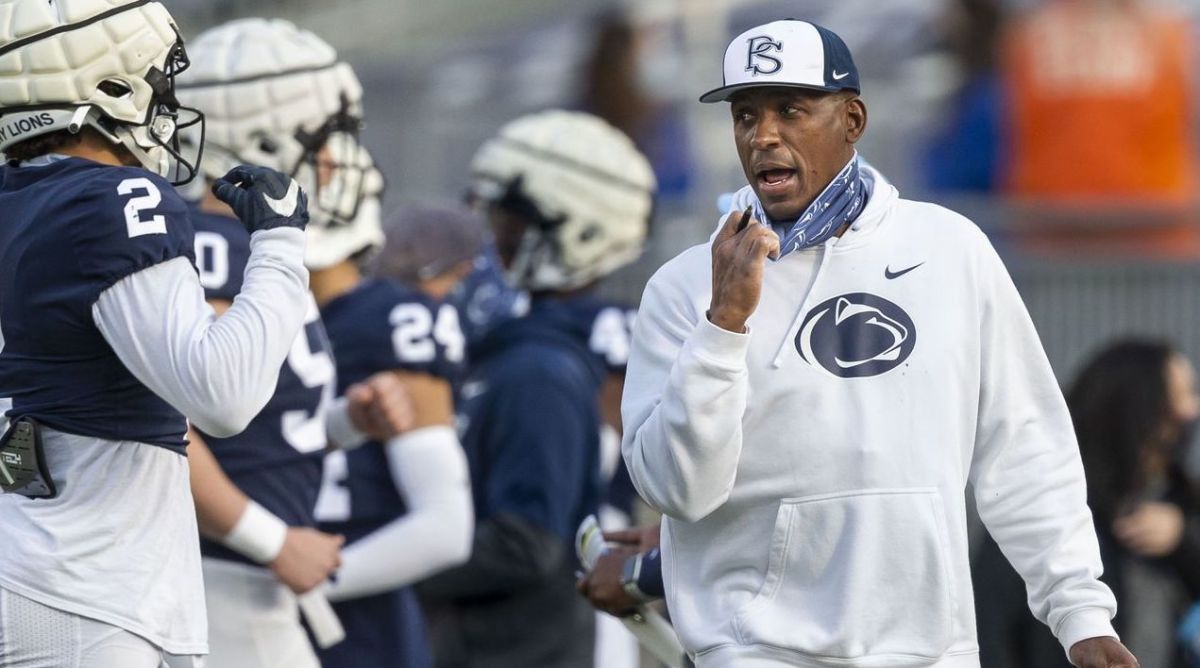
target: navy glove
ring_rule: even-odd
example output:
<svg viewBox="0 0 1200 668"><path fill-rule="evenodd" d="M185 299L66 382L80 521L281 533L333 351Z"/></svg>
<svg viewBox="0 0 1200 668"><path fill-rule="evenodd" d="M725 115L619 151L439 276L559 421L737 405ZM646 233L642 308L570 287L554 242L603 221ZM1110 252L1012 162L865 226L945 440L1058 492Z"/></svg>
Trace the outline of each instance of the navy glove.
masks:
<svg viewBox="0 0 1200 668"><path fill-rule="evenodd" d="M303 230L309 219L307 208L307 196L293 179L275 170L263 167L242 165L234 168L212 184L212 192L220 200L229 205L251 234L257 231L283 227L293 227Z"/></svg>

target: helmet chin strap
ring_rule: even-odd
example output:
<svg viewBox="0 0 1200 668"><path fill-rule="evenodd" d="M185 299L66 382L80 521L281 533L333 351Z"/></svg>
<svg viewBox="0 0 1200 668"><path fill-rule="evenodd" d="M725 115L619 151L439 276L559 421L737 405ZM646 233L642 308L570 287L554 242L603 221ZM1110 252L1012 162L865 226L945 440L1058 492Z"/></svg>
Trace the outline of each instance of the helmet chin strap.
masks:
<svg viewBox="0 0 1200 668"><path fill-rule="evenodd" d="M581 286L570 280L555 261L555 255L559 252L555 238L545 230L530 225L523 233L517 249L514 255L511 268L506 272L510 284L520 289L540 291L570 290Z"/></svg>
<svg viewBox="0 0 1200 668"><path fill-rule="evenodd" d="M90 105L79 108L75 111L68 129L74 133L80 132L85 125L95 130L111 143L121 146L128 150L143 167L165 178L170 172L169 156L165 150L155 144L149 137L150 129L144 126L132 126L106 123L99 109ZM139 139L140 134L149 146L143 146Z"/></svg>
<svg viewBox="0 0 1200 668"><path fill-rule="evenodd" d="M531 226L526 228L521 234L521 238L513 255L511 264L505 272L509 284L518 288L525 288L531 283L534 277L532 273L534 256L541 241L542 233Z"/></svg>
<svg viewBox="0 0 1200 668"><path fill-rule="evenodd" d="M145 168L164 178L170 174L170 159L167 151L153 142L149 137L150 132L149 128L142 126L118 126L114 133L118 139L118 143L125 147ZM150 146L144 146L143 142L150 144Z"/></svg>

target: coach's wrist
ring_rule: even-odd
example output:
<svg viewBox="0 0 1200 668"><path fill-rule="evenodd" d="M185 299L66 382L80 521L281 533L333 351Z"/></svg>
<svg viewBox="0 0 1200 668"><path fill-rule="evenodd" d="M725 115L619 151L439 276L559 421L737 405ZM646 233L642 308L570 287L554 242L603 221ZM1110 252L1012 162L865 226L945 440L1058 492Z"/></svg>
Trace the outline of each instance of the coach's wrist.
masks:
<svg viewBox="0 0 1200 668"><path fill-rule="evenodd" d="M273 561L282 549L287 536L288 527L283 521L255 502L249 501L238 521L222 541L225 546L253 561L264 565Z"/></svg>
<svg viewBox="0 0 1200 668"><path fill-rule="evenodd" d="M706 311L706 316L710 323L727 331L739 334L747 333L746 318L731 314L721 309L717 308Z"/></svg>

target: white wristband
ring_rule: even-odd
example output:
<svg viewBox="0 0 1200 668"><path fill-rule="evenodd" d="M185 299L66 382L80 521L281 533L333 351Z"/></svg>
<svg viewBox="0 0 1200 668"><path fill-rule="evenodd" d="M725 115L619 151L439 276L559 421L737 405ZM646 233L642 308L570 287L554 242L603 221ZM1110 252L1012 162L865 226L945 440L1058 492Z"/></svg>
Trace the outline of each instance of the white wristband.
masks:
<svg viewBox="0 0 1200 668"><path fill-rule="evenodd" d="M353 449L361 445L367 440L367 436L354 427L348 413L348 399L343 396L337 398L326 414L326 430L330 445L343 450Z"/></svg>
<svg viewBox="0 0 1200 668"><path fill-rule="evenodd" d="M286 539L288 526L280 519L255 502L249 501L244 511L233 528L221 541L225 546L260 564L267 564L274 560L281 550Z"/></svg>

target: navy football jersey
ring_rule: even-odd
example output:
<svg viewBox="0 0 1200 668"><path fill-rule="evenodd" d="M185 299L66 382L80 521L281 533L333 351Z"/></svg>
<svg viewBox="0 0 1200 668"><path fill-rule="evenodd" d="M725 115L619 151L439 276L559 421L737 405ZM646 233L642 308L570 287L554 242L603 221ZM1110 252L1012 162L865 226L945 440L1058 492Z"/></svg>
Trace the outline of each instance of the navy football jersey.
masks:
<svg viewBox="0 0 1200 668"><path fill-rule="evenodd" d="M588 347L610 375L624 376L628 362L634 320L637 309L591 295L586 295L560 302L564 313L577 321L577 326L588 332ZM631 516L637 499L637 494L622 457L614 452L616 465L606 486L603 502Z"/></svg>
<svg viewBox="0 0 1200 668"><path fill-rule="evenodd" d="M430 668L434 665L427 638L428 633L419 601L411 586L391 591L333 603L333 608L346 633L345 640L330 647L317 650L322 668L363 668L367 667Z"/></svg>
<svg viewBox="0 0 1200 668"><path fill-rule="evenodd" d="M598 395L606 370L601 358L587 347L592 322L578 313L589 310L576 302L591 301L590 297L564 299L547 298L534 300L528 315L501 323L479 344L472 347L472 363L458 402L462 445L468 462L478 522L509 512L558 535L569 543L583 518L596 511L603 492L599 454L600 424Z"/></svg>
<svg viewBox="0 0 1200 668"><path fill-rule="evenodd" d="M629 356L633 324L637 309L589 295L562 301L565 312L570 316L578 319L580 324L590 332L588 343L590 350L599 357L609 373L624 374Z"/></svg>
<svg viewBox="0 0 1200 668"><path fill-rule="evenodd" d="M235 218L206 212L193 205L191 211L191 218L195 232L194 250L196 264L201 284L205 291L206 299L231 301L240 293L250 253L249 234L243 223Z"/></svg>
<svg viewBox="0 0 1200 668"><path fill-rule="evenodd" d="M370 279L362 282L352 291L326 304L321 313L334 350L340 394L350 385L381 371L402 370L430 374L455 384L464 372L465 342L459 323L457 310L451 304L441 303L402 283L383 279ZM350 542L404 514L405 508L391 475L384 450L380 445L370 443L348 452L333 452L326 456L323 487L316 511L323 529L344 534Z"/></svg>
<svg viewBox="0 0 1200 668"><path fill-rule="evenodd" d="M184 452L185 417L139 382L124 366L94 324L92 309L100 294L120 280L143 269L179 257L193 258L193 232L185 203L164 179L142 168L108 166L80 158L67 158L35 166L0 165L0 396L12 401L9 417L29 416L56 430L95 438L144 442Z"/></svg>
<svg viewBox="0 0 1200 668"><path fill-rule="evenodd" d="M314 511L321 481L322 458L326 444L325 414L331 404L337 378L330 345L312 298L302 333L297 336L282 367L274 395L244 431L228 439L202 435L224 471L241 491L291 526L314 526ZM193 210L196 262L207 298L231 300L239 293L249 254L249 234L241 222L233 218ZM201 546L204 556L250 562L220 544L204 540Z"/></svg>

